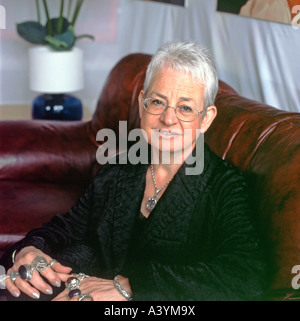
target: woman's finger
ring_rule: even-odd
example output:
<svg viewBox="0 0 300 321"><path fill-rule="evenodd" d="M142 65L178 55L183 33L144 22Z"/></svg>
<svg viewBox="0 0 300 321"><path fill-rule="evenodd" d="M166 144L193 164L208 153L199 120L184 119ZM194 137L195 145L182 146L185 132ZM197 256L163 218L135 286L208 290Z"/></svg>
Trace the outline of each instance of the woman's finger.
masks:
<svg viewBox="0 0 300 321"><path fill-rule="evenodd" d="M51 286L46 282L42 278L37 270L33 270L33 275L30 281L26 282L31 284L31 286L44 293L50 295L53 293L53 290ZM48 278L49 282L55 286L60 286L60 283L59 278L54 275L52 279L50 277L50 280L49 279L49 275ZM42 272L40 272L44 274L44 276L47 272L46 271L48 268ZM52 280L52 281L53 282L49 281ZM27 287L28 289L30 288L28 287Z"/></svg>
<svg viewBox="0 0 300 321"><path fill-rule="evenodd" d="M59 277L55 271L49 266L47 268L40 272L40 273L48 282L54 286L59 287L60 287L61 283L61 281Z"/></svg>
<svg viewBox="0 0 300 321"><path fill-rule="evenodd" d="M7 290L15 297L19 297L20 295L20 291L19 289L10 278L7 278L5 281L5 285Z"/></svg>
<svg viewBox="0 0 300 321"><path fill-rule="evenodd" d="M20 296L21 291L28 295L29 296L35 299L39 299L40 295L39 291L33 287L26 281L22 279L20 278L22 277L17 277L14 282L9 278L10 279L6 279L6 288L13 296L18 297Z"/></svg>
<svg viewBox="0 0 300 321"><path fill-rule="evenodd" d="M54 262L51 266L52 270L58 273L65 273L67 274L71 272L72 270L72 268L68 267L65 266L58 262L59 261L53 260Z"/></svg>
<svg viewBox="0 0 300 321"><path fill-rule="evenodd" d="M60 273L57 272L57 274L60 280L65 283L69 278L74 276L76 276L72 274Z"/></svg>

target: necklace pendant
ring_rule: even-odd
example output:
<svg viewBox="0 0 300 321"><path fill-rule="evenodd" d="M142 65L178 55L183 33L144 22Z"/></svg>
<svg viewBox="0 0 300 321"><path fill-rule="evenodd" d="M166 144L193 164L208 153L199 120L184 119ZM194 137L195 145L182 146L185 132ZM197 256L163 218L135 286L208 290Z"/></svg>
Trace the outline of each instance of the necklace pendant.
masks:
<svg viewBox="0 0 300 321"><path fill-rule="evenodd" d="M152 211L155 207L158 201L158 197L156 193L154 196L149 198L147 204L146 203L146 208L150 211Z"/></svg>

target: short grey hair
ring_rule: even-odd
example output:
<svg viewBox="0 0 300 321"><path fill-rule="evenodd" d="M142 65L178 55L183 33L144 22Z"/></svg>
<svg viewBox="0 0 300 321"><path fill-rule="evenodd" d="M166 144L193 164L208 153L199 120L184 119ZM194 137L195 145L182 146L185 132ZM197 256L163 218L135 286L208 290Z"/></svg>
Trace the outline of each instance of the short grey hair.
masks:
<svg viewBox="0 0 300 321"><path fill-rule="evenodd" d="M146 93L149 87L155 73L159 70L165 68L181 72L189 73L196 82L205 87L204 104L204 108L214 104L214 103L218 89L218 77L214 63L207 50L201 47L196 42L168 42L160 48L152 58L147 70L144 85L144 92Z"/></svg>

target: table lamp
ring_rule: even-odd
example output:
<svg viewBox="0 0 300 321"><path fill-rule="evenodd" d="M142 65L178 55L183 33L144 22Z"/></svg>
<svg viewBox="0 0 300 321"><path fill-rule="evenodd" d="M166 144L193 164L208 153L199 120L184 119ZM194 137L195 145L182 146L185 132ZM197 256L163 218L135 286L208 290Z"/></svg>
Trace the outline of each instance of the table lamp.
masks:
<svg viewBox="0 0 300 321"><path fill-rule="evenodd" d="M32 106L32 119L62 120L82 120L82 104L80 100L74 96L70 95L69 93L77 91L84 87L83 57L83 53L81 49L76 47L69 51L57 51L53 50L47 46L38 46L29 49L29 64L30 86L31 90L43 94L34 99Z"/></svg>

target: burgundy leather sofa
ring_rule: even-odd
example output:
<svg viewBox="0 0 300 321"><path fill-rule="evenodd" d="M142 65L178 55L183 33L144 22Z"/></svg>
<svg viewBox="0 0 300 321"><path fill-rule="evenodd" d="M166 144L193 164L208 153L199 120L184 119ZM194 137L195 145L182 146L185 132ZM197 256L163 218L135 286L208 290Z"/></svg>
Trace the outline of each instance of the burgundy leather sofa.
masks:
<svg viewBox="0 0 300 321"><path fill-rule="evenodd" d="M84 191L100 165L96 162L96 152L99 144L96 140L97 131L106 127L118 132L119 120L128 121L128 131L139 126L138 105L137 98L143 84L146 67L151 56L143 54L132 54L122 59L111 72L99 99L96 110L90 122L33 121L0 121L0 255L12 244L21 238L31 229L39 226L54 215L68 211ZM279 110L243 97L221 80L219 90L216 100L218 115L205 137L205 141L216 154L237 166L245 173L249 181L254 218L258 225L264 243L268 265L269 299L295 299L298 295L291 285L292 278L296 275L291 273L293 266L300 264L300 114Z"/></svg>

